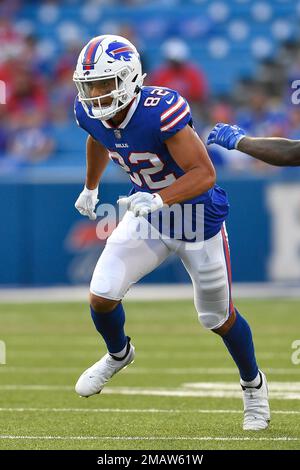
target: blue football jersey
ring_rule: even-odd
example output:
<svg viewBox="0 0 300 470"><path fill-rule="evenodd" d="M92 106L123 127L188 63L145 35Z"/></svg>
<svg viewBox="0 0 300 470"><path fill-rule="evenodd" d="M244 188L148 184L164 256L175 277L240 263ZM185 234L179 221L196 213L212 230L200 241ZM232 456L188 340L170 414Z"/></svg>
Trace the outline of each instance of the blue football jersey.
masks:
<svg viewBox="0 0 300 470"><path fill-rule="evenodd" d="M192 125L192 118L188 102L174 90L166 88L148 87L142 87L141 91L137 97L131 104L130 108L123 122L117 127L112 125L111 121L102 121L90 118L86 113L80 101L76 98L74 107L76 120L79 126L85 130L96 140L108 149L111 160L122 167L128 174L133 186L131 193L139 191L158 192L171 184L184 174L183 170L179 167L168 150L165 140L169 138L188 125ZM215 235L219 230L228 213L229 206L227 196L223 189L216 185L208 191L199 195L183 204L193 204L192 210L196 208L196 203L204 205L204 238L208 239Z"/></svg>

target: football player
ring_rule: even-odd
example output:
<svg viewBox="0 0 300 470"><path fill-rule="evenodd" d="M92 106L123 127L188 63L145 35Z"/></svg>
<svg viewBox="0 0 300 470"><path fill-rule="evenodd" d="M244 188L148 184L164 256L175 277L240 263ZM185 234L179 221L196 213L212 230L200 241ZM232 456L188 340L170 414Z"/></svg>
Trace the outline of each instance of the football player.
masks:
<svg viewBox="0 0 300 470"><path fill-rule="evenodd" d="M133 44L121 36L103 35L92 39L80 53L73 79L78 89L78 95L75 101L75 114L78 125L87 132L87 168L85 185L75 204L79 212L92 220L96 219L95 208L98 202L98 185L109 159L123 168L128 174L133 186L131 195L120 200L128 209L120 223L109 238L95 268L90 285L90 310L95 327L105 341L108 353L80 376L76 385L76 393L85 397L100 393L107 381L117 372L134 361L135 349L124 330L125 316L122 300L129 288L162 263L170 254L175 253L180 257L193 282L195 307L201 324L221 337L239 370L244 402L244 418L243 429L248 430L259 430L267 428L270 417L266 377L257 365L250 326L233 305L231 294L231 274L228 241L224 222L228 212L228 204L226 192L215 184L216 179L215 172L204 145L194 130L189 105L174 89L144 86L139 54ZM183 209L187 205L195 209L200 204L204 211L204 239L202 243L176 237L171 228L170 237L136 237L140 228L151 223L149 217L162 212L167 207L178 203Z"/></svg>
<svg viewBox="0 0 300 470"><path fill-rule="evenodd" d="M207 140L208 145L215 143L229 150L236 149L266 163L277 166L300 166L300 141L274 137L259 138L249 137L245 135L245 131L241 128L235 125L231 125L223 123L217 123L210 133Z"/></svg>

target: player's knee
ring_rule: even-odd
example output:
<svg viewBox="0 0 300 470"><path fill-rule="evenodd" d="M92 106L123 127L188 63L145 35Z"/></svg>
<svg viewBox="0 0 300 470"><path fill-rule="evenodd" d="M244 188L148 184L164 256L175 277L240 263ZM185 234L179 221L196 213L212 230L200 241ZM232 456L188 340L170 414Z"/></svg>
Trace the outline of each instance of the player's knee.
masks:
<svg viewBox="0 0 300 470"><path fill-rule="evenodd" d="M219 328L226 322L227 316L227 312L225 311L223 312L198 312L198 318L203 327L207 329L214 330Z"/></svg>
<svg viewBox="0 0 300 470"><path fill-rule="evenodd" d="M116 270L118 275L114 275L108 270L106 271L105 267L101 267L103 268L94 271L91 281L90 286L90 292L94 294L96 297L100 297L106 299L122 299L128 287L127 281L123 272L120 266L116 261L116 258L113 258L112 261L113 265Z"/></svg>
<svg viewBox="0 0 300 470"><path fill-rule="evenodd" d="M114 300L103 298L105 297L98 296L92 293L90 293L90 304L94 311L98 313L107 313L111 311L117 306L120 301L118 300Z"/></svg>
<svg viewBox="0 0 300 470"><path fill-rule="evenodd" d="M228 284L227 275L222 262L216 262L205 265L198 269L194 283L196 284L195 301L195 305L198 315L199 322L207 329L215 329L221 326L226 321L228 314Z"/></svg>

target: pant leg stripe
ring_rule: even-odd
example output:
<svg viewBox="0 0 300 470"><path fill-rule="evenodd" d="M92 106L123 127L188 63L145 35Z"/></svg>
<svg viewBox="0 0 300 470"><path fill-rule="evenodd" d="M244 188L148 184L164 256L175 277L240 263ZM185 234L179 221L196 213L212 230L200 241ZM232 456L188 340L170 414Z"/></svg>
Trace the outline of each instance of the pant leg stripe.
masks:
<svg viewBox="0 0 300 470"><path fill-rule="evenodd" d="M233 311L234 313L234 308L231 294L231 290L232 276L231 270L230 255L228 243L223 224L221 230L221 231L223 242L223 246L225 258L227 273L229 292L229 311L230 315Z"/></svg>

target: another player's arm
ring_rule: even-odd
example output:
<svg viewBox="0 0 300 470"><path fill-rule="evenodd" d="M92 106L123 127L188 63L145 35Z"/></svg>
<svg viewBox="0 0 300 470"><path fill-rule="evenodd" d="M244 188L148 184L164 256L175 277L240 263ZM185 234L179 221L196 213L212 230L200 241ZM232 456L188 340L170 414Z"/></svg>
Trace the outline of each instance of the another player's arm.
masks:
<svg viewBox="0 0 300 470"><path fill-rule="evenodd" d="M238 150L252 156L253 157L264 162L277 166L300 166L300 140L296 141L282 138L263 138L243 137L236 146Z"/></svg>
<svg viewBox="0 0 300 470"><path fill-rule="evenodd" d="M205 192L215 185L216 177L215 170L204 145L194 130L188 125L177 133L165 141L169 151L175 161L186 173L166 188L162 189L159 193L164 203L169 205L185 201Z"/></svg>
<svg viewBox="0 0 300 470"><path fill-rule="evenodd" d="M101 177L109 161L109 154L107 149L99 142L93 139L93 138L90 134L87 139L86 146L86 177L85 186L89 189L94 189L98 187Z"/></svg>
<svg viewBox="0 0 300 470"><path fill-rule="evenodd" d="M213 128L207 138L207 144L217 144L229 150L236 149L266 163L277 166L300 166L300 141L291 140L277 137L256 138L245 136L245 131L236 125L232 125L224 123L218 123Z"/></svg>

